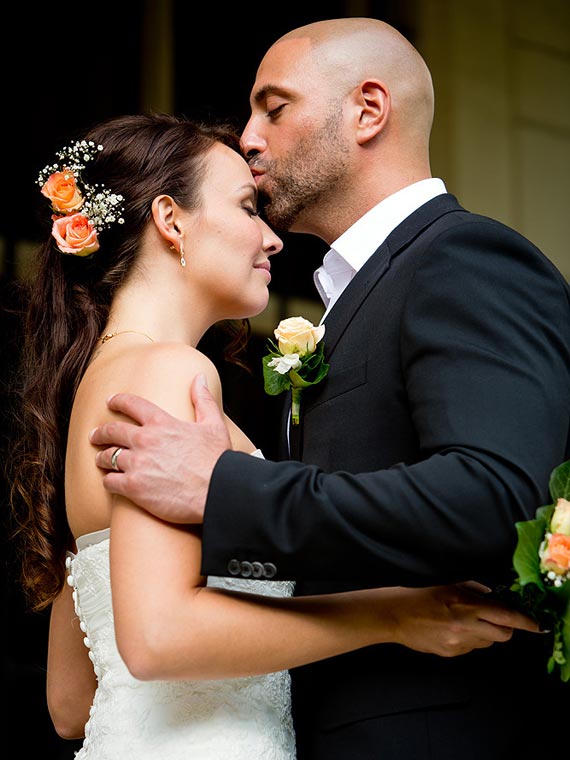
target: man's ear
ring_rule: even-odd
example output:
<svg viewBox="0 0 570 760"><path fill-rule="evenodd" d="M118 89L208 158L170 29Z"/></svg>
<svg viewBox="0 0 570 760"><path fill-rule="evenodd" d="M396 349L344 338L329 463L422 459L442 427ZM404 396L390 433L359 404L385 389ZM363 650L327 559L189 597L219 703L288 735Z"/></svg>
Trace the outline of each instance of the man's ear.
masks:
<svg viewBox="0 0 570 760"><path fill-rule="evenodd" d="M357 140L360 145L364 144L372 139L383 130L386 125L391 108L391 96L388 87L379 80L369 79L363 81L354 92L358 108Z"/></svg>
<svg viewBox="0 0 570 760"><path fill-rule="evenodd" d="M157 230L169 245L174 247L178 250L180 243L180 230L176 222L179 207L170 195L159 195L153 199L151 210L153 219Z"/></svg>

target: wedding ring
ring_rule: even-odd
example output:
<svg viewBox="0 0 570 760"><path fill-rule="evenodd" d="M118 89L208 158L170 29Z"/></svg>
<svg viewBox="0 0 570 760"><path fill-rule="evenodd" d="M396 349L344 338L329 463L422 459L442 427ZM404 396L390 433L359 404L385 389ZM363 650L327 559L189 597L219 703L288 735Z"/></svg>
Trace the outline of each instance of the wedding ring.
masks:
<svg viewBox="0 0 570 760"><path fill-rule="evenodd" d="M121 471L117 461L119 454L123 451L123 447L119 447L117 448L116 448L111 457L111 466L113 470L117 471Z"/></svg>

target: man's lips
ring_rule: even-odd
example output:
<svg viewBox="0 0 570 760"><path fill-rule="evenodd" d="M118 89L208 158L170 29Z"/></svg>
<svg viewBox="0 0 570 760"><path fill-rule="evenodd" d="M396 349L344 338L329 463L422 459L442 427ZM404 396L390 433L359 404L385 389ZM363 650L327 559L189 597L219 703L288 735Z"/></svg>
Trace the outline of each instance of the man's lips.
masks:
<svg viewBox="0 0 570 760"><path fill-rule="evenodd" d="M250 170L256 184L258 183L260 179L265 173L265 171L261 169L257 168L253 166L250 166Z"/></svg>

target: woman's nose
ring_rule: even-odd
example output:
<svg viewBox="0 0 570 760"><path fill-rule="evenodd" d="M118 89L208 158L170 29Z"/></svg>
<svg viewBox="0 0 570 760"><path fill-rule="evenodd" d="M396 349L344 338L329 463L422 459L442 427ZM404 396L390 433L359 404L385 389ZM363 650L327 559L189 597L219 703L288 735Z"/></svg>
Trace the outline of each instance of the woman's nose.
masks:
<svg viewBox="0 0 570 760"><path fill-rule="evenodd" d="M279 236L263 221L261 221L264 228L263 241L263 251L269 256L279 253L283 248L283 242Z"/></svg>

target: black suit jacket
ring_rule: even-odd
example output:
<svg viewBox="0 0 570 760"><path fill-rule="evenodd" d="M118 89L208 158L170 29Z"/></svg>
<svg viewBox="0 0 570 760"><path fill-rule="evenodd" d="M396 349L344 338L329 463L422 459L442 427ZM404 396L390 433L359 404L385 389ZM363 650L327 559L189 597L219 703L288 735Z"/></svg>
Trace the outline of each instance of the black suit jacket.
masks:
<svg viewBox="0 0 570 760"><path fill-rule="evenodd" d="M270 462L227 451L215 467L206 507L203 542L203 573L225 575L231 561L273 563L277 578L296 580L297 595L385 585L428 585L474 578L493 587L510 581L511 559L516 540L514 522L534 516L536 507L549 502L547 484L551 469L570 456L570 289L552 263L528 240L496 221L465 211L450 194L432 199L396 228L349 284L326 319L325 354L331 368L324 382L303 391L301 427L291 432L294 462ZM293 671L294 702L301 757L320 757L311 737L357 721L374 735L377 717L453 704L481 706L481 695L503 693L513 708L523 682L538 690L551 688L552 679L545 681L545 638L522 633L508 643L449 660L389 645L371 647ZM484 743L472 757L494 757ZM445 754L435 746L425 750L437 759ZM352 757L329 748L322 756ZM504 714L497 722L497 733L505 722Z"/></svg>

